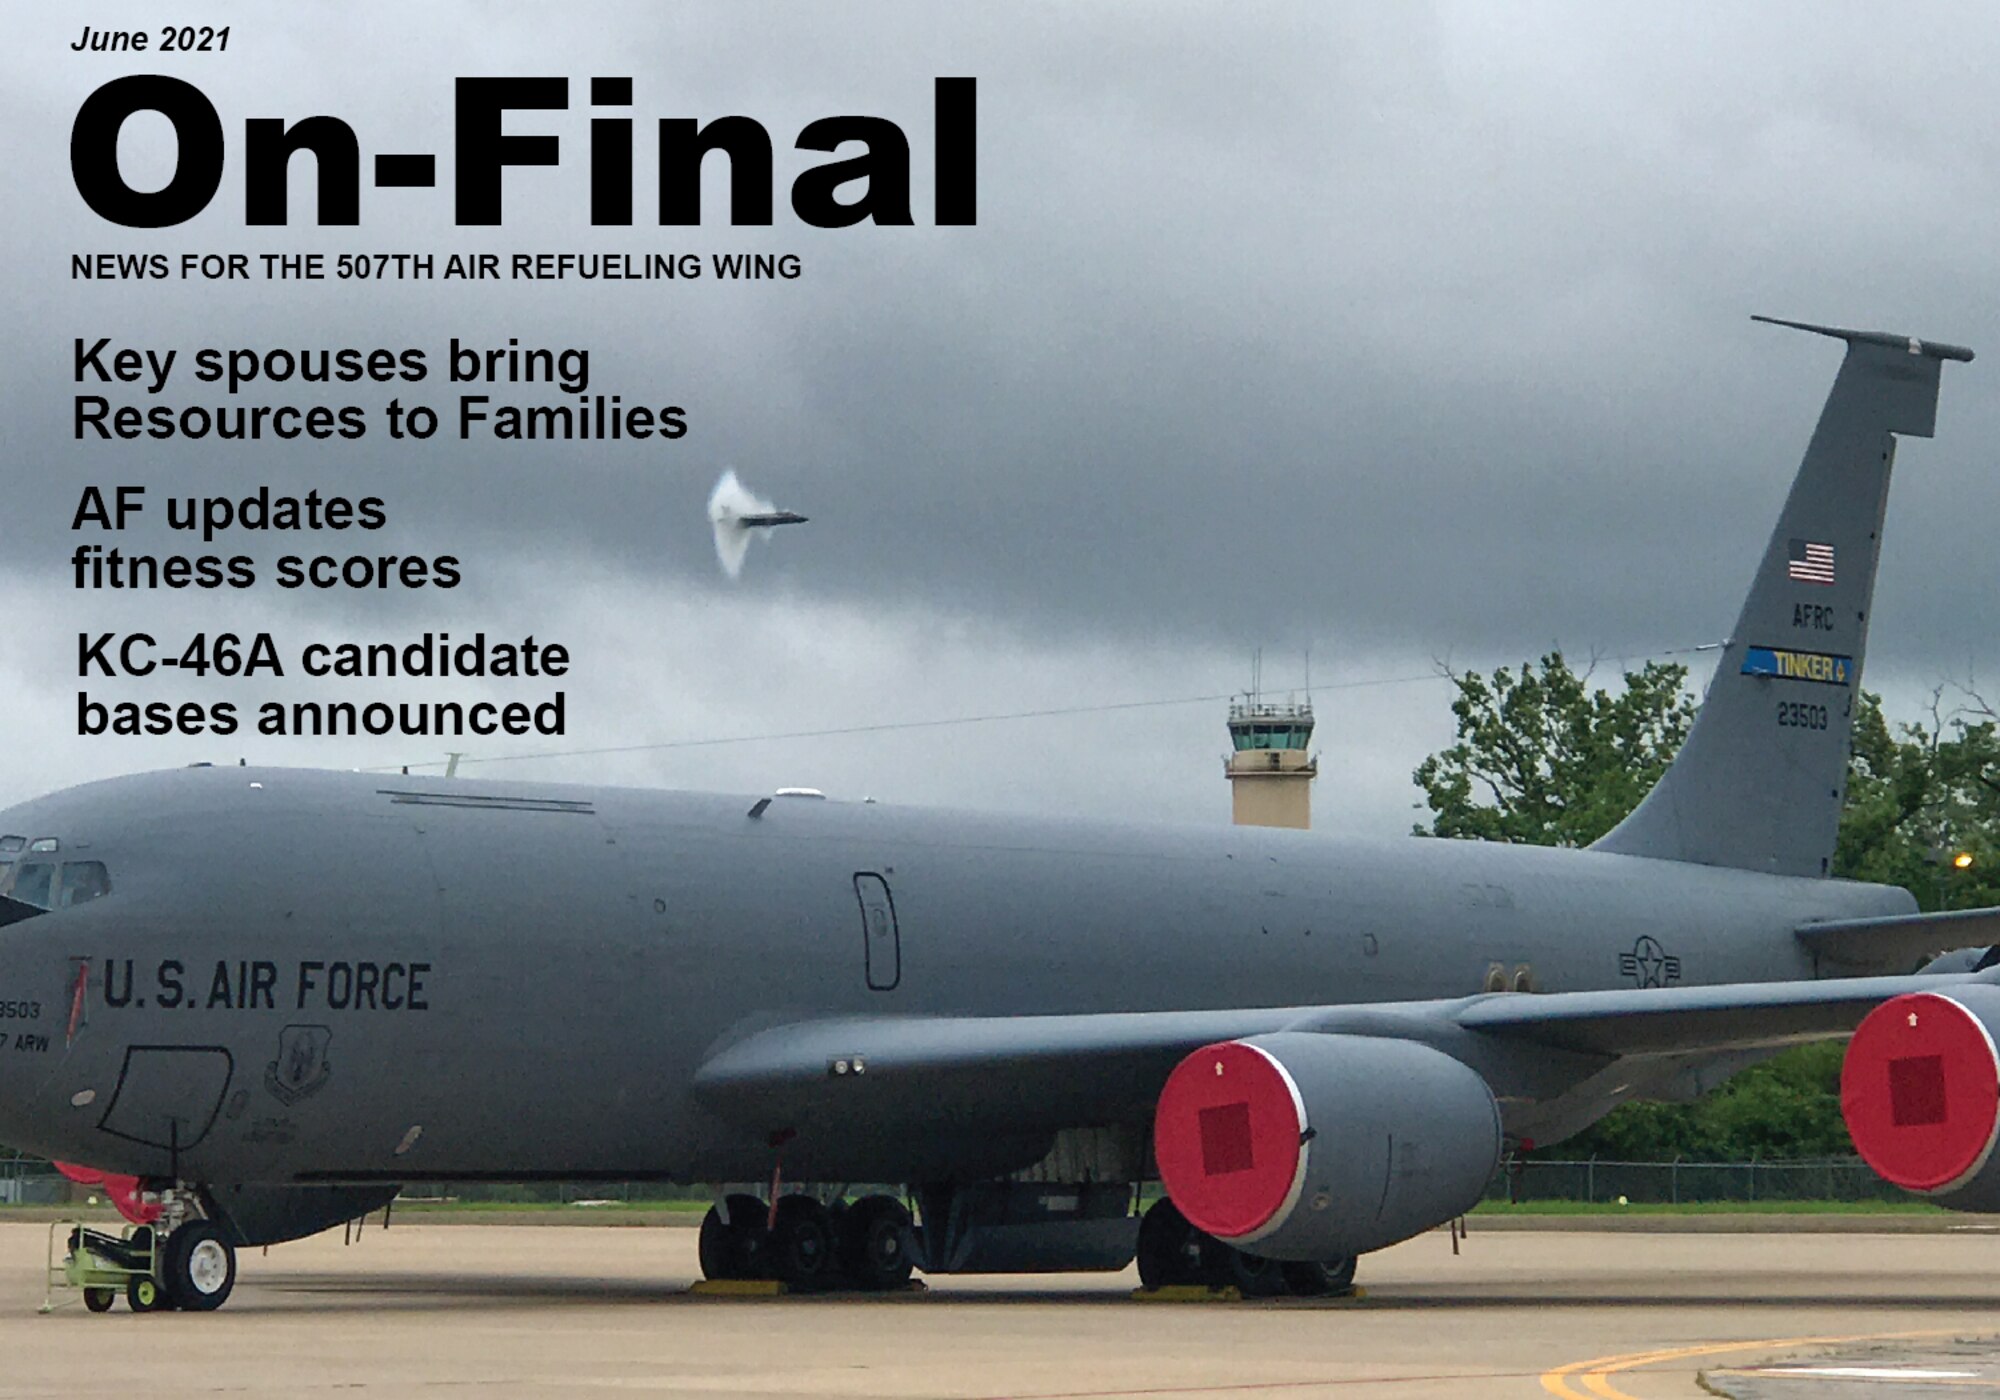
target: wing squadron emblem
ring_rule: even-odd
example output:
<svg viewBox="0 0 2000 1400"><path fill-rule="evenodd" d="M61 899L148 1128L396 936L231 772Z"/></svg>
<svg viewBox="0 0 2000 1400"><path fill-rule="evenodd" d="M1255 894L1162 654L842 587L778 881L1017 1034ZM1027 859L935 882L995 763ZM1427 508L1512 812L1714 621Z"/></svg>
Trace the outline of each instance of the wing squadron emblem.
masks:
<svg viewBox="0 0 2000 1400"><path fill-rule="evenodd" d="M331 1068L325 1057L331 1034L330 1027L316 1025L294 1025L285 1027L280 1033L277 1058L267 1064L265 1083L268 1090L283 1104L291 1106L317 1093L329 1078Z"/></svg>

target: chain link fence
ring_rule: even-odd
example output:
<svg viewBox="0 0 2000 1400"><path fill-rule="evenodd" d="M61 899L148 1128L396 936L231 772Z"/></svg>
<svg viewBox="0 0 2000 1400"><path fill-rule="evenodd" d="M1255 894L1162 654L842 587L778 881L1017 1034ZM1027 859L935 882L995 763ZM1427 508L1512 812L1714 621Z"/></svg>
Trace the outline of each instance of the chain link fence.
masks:
<svg viewBox="0 0 2000 1400"><path fill-rule="evenodd" d="M1488 1199L1514 1202L1565 1201L1592 1203L1624 1201L1647 1204L1808 1201L1823 1202L1904 1201L1912 1197L1878 1177L1857 1157L1787 1161L1703 1162L1677 1160L1669 1162L1523 1159L1506 1164L1488 1187Z"/></svg>
<svg viewBox="0 0 2000 1400"><path fill-rule="evenodd" d="M425 1201L528 1205L621 1204L711 1200L711 1193L706 1187L654 1182L439 1182L410 1181L403 1186L400 1198L406 1201Z"/></svg>
<svg viewBox="0 0 2000 1400"><path fill-rule="evenodd" d="M67 1182L50 1163L42 1159L28 1157L0 1148L0 1205L48 1205L60 1203L66 1199Z"/></svg>
<svg viewBox="0 0 2000 1400"><path fill-rule="evenodd" d="M1714 1162L1520 1159L1506 1164L1489 1185L1487 1199L1514 1202L1543 1201L1665 1203L1777 1202L1782 1201L1850 1202L1910 1200L1910 1196L1880 1179L1856 1157L1788 1161ZM706 1188L650 1182L571 1182L481 1183L411 1181L402 1190L406 1200L568 1205L584 1202L619 1203L708 1200ZM68 1200L67 1183L49 1162L0 1149L0 1205L54 1205Z"/></svg>

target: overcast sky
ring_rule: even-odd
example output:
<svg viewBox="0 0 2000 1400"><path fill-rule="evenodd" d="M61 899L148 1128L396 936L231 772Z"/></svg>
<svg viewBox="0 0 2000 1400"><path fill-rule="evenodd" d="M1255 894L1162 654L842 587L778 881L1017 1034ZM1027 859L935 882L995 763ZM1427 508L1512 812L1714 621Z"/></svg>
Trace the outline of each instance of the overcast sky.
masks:
<svg viewBox="0 0 2000 1400"><path fill-rule="evenodd" d="M2000 353L2000 140L1992 90L2000 33L1978 6L1254 6L578 5L207 7L233 30L224 55L72 54L85 15L48 6L22 16L3 65L8 343L1 464L6 506L0 801L107 774L202 760L355 766L585 750L1221 694L1247 686L1255 647L1277 687L1320 684L1320 826L1392 833L1412 821L1410 770L1451 732L1435 659L1484 668L1561 648L1637 660L1725 635L1839 358L1836 344L1750 323L1752 311L1912 333ZM448 338L590 349L594 391L687 409L685 439L603 444L361 443L77 445L69 436L71 339L78 335L158 348L415 346L439 365ZM287 650L320 638L408 640L427 628L563 641L575 654L563 740L80 739L75 733L75 633L132 625L178 640L194 630L269 628ZM790 782L894 801L1226 822L1222 705L1211 700L1062 718L494 763L468 773L755 791ZM119 595L71 588L69 515L83 484L145 483L154 495L318 490L386 498L390 528L325 538L232 535L225 551L458 554L468 581L454 592ZM1946 368L1938 437L1900 453L1866 676L1907 717L1939 681L1993 680L1999 410L1990 357ZM73 251L794 251L805 275L781 283L74 283ZM215 100L231 147L222 195L192 223L159 232L116 230L85 209L66 167L70 120L93 87L131 70L179 73ZM633 76L642 221L653 201L651 118L752 114L779 148L777 225L731 230L718 169L703 229L591 229L586 218L587 78ZM354 126L364 152L437 150L439 190L363 190L359 229L317 229L301 159L290 231L242 226L242 121L325 112ZM563 136L563 168L509 173L504 229L454 229L449 206L452 78L505 73L569 76L573 109L509 123ZM843 111L896 119L915 148L916 227L816 231L784 210L801 125ZM931 79L979 79L979 224L930 227ZM813 521L754 551L739 581L717 569L703 504L723 467ZM160 676L90 687L102 699L468 697L488 686L203 685ZM134 184L162 183L172 160L163 120L139 118L122 148ZM379 407L392 391L362 387L276 396ZM90 24L157 23L158 7L107 5ZM125 548L200 550L188 537L137 530ZM222 403L181 371L160 402ZM448 405L438 378L405 396Z"/></svg>

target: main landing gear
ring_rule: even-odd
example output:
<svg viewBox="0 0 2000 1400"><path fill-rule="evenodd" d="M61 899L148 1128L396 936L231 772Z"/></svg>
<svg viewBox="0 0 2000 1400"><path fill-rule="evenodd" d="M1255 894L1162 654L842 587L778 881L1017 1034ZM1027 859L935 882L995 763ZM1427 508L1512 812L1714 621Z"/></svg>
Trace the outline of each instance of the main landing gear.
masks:
<svg viewBox="0 0 2000 1400"><path fill-rule="evenodd" d="M1137 1247L1137 1263L1143 1287L1149 1290L1172 1286L1237 1287L1244 1297L1311 1297L1339 1295L1352 1291L1356 1262L1353 1257L1327 1262L1300 1262L1269 1260L1234 1248L1195 1228L1170 1201L1162 1198L1147 1211L1141 1223Z"/></svg>
<svg viewBox="0 0 2000 1400"><path fill-rule="evenodd" d="M710 1280L775 1280L797 1289L887 1291L903 1287L911 1277L910 1216L900 1200L880 1195L830 1207L809 1195L781 1196L774 1212L764 1200L749 1194L731 1194L709 1209L701 1225L698 1249L703 1275Z"/></svg>

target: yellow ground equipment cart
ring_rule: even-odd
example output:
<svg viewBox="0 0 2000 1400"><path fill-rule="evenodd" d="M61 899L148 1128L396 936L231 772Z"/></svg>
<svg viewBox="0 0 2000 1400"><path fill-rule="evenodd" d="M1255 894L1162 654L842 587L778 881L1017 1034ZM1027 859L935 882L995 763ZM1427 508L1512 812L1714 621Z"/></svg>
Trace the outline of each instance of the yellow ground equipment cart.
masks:
<svg viewBox="0 0 2000 1400"><path fill-rule="evenodd" d="M47 1260L47 1291L41 1312L54 1311L56 1289L80 1289L85 1306L92 1312L107 1312L121 1293L134 1312L147 1312L172 1307L160 1280L159 1236L152 1225L126 1225L121 1234L111 1234L77 1221L58 1221L50 1227ZM65 1236L64 1254L57 1259L57 1237Z"/></svg>

